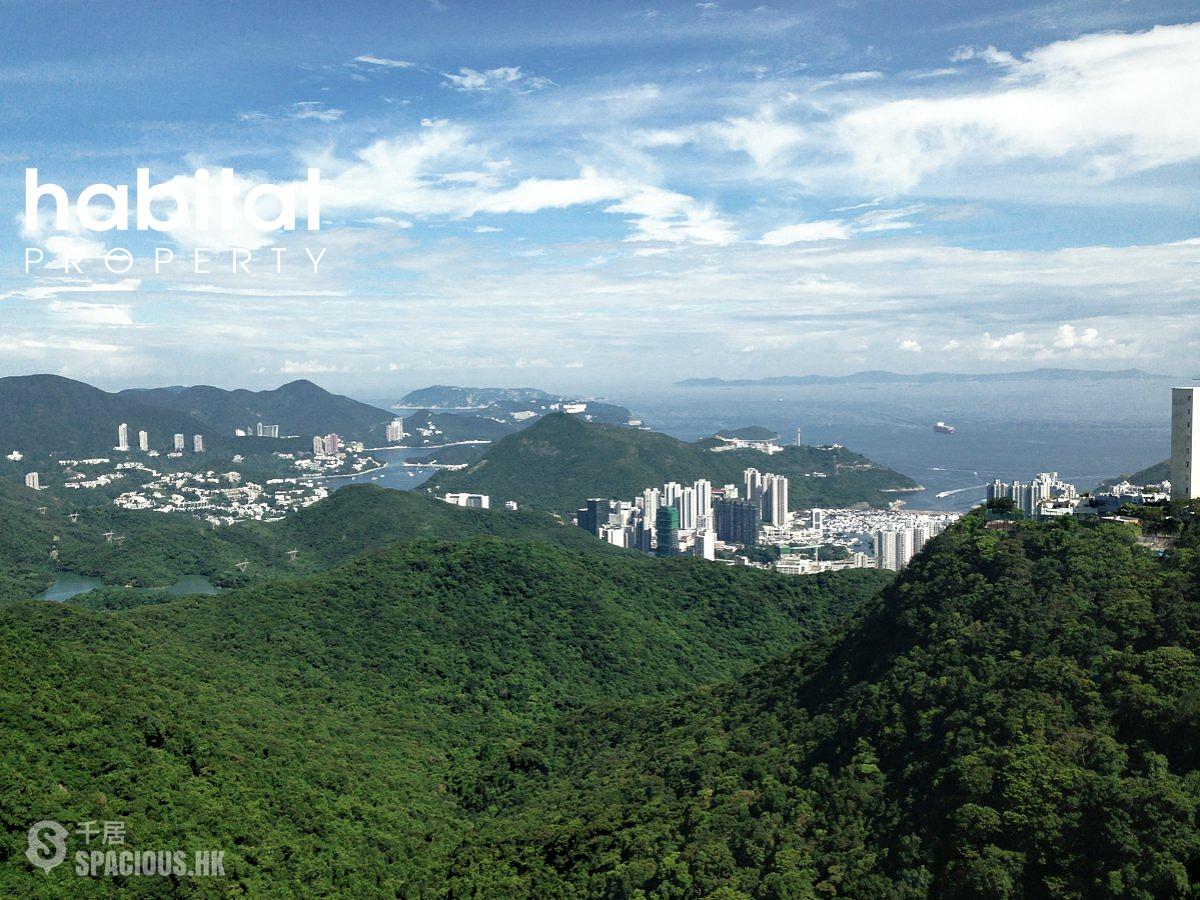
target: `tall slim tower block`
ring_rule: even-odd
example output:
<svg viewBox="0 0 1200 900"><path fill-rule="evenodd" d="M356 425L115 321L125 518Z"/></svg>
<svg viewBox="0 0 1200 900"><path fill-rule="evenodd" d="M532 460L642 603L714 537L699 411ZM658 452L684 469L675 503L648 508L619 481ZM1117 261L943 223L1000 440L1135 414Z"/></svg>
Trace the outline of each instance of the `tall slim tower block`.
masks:
<svg viewBox="0 0 1200 900"><path fill-rule="evenodd" d="M1188 499L1200 496L1200 408L1200 393L1196 387L1182 387L1172 389L1171 450L1170 467L1171 499Z"/></svg>

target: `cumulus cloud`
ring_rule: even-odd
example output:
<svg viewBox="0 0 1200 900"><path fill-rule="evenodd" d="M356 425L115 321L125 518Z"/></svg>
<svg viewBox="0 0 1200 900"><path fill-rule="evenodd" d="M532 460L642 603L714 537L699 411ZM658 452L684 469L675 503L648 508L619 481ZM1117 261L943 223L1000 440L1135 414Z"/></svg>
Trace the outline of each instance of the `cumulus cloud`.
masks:
<svg viewBox="0 0 1200 900"><path fill-rule="evenodd" d="M687 195L652 186L643 186L636 189L619 202L606 208L607 212L629 214L635 230L627 239L634 241L659 241L671 243L692 242L702 244L728 244L738 239L738 233L734 224L719 213L714 207L699 202Z"/></svg>
<svg viewBox="0 0 1200 900"><path fill-rule="evenodd" d="M1078 360L1109 360L1134 358L1141 352L1137 339L1106 337L1095 327L1080 328L1070 323L1063 323L1052 333L1031 333L1019 331L995 337L986 332L979 343L981 359L1003 362L1027 360L1042 363Z"/></svg>

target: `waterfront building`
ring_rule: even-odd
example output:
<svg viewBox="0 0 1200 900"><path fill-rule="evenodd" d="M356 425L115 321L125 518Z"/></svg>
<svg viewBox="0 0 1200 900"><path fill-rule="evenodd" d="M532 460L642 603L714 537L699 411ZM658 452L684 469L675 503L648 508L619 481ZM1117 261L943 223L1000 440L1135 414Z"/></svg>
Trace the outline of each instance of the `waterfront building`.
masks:
<svg viewBox="0 0 1200 900"><path fill-rule="evenodd" d="M1200 400L1200 393L1196 387L1178 387L1172 389L1170 478L1172 499L1183 500L1200 497L1200 424L1197 405Z"/></svg>

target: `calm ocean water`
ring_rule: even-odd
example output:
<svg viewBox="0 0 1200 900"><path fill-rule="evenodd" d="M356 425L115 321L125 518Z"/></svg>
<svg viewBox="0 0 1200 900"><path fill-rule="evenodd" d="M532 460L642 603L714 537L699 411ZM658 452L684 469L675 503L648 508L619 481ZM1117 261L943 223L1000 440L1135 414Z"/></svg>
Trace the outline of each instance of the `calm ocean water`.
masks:
<svg viewBox="0 0 1200 900"><path fill-rule="evenodd" d="M996 383L689 388L647 389L614 394L603 399L627 406L652 428L689 441L708 436L720 429L758 424L778 431L786 443L792 441L799 426L805 443L841 443L919 481L927 490L905 496L910 509L964 510L981 501L990 479L1027 479L1041 471L1055 471L1084 490L1102 479L1143 468L1169 456L1170 389L1178 379L1148 379L1091 383L1031 381ZM388 487L410 489L424 482L433 471L399 466L407 451L377 454L392 463L386 471L362 478ZM938 420L954 424L958 433L945 436L932 430ZM338 487L353 481L339 478Z"/></svg>
<svg viewBox="0 0 1200 900"><path fill-rule="evenodd" d="M928 490L906 496L910 509L965 510L984 498L985 484L993 478L1027 479L1039 471L1055 471L1084 490L1104 478L1137 470L1169 456L1170 388L1179 382L1171 378L1088 383L1021 382L991 383L709 388L681 388L627 395L619 399L654 428L691 441L722 428L754 424L777 430L786 441L792 441L798 426L805 444L839 442L915 479ZM932 429L939 419L955 425L958 433L946 436Z"/></svg>

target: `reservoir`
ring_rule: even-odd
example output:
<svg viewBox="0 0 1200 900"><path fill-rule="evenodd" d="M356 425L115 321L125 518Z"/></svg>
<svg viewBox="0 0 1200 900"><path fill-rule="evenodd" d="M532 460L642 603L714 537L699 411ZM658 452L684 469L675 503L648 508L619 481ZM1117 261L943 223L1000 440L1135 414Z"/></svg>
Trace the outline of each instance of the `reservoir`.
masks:
<svg viewBox="0 0 1200 900"><path fill-rule="evenodd" d="M36 599L62 602L80 594L104 586L99 578L63 572L57 574L54 583ZM169 595L178 596L201 594L210 595L220 592L207 576L198 575L182 576L175 584L164 589ZM153 590L140 588L136 590Z"/></svg>

